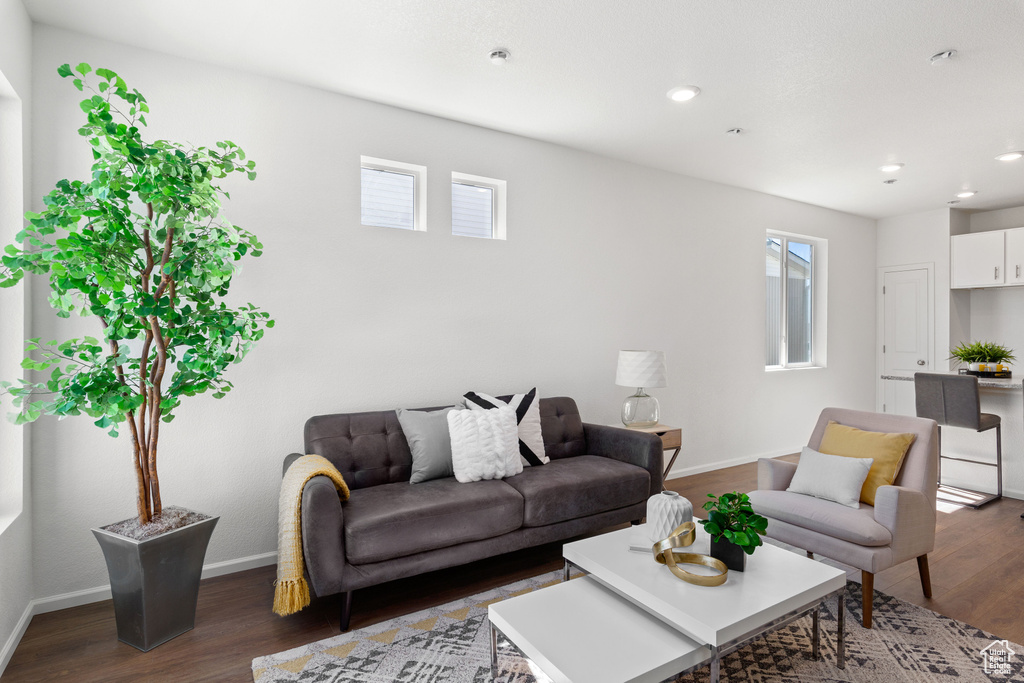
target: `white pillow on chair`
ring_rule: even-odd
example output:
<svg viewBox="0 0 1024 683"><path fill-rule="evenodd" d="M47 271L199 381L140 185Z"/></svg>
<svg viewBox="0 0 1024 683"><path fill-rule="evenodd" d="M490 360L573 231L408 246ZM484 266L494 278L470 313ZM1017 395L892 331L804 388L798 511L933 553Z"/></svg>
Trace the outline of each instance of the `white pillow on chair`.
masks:
<svg viewBox="0 0 1024 683"><path fill-rule="evenodd" d="M824 454L804 446L795 474L787 491L811 496L832 501L851 508L859 508L860 493L873 462L872 458L856 458Z"/></svg>

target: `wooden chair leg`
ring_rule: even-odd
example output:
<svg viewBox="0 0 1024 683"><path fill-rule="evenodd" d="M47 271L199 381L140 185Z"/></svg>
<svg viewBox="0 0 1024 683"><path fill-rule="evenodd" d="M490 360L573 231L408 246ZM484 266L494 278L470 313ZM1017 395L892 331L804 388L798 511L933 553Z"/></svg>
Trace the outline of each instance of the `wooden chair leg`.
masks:
<svg viewBox="0 0 1024 683"><path fill-rule="evenodd" d="M873 594L873 581L874 577L873 573L862 570L862 590L863 594L862 603L862 608L863 616L862 623L865 628L871 628L872 618Z"/></svg>
<svg viewBox="0 0 1024 683"><path fill-rule="evenodd" d="M923 593L926 598L932 598L932 593L927 554L917 557L917 560L920 576Z"/></svg>

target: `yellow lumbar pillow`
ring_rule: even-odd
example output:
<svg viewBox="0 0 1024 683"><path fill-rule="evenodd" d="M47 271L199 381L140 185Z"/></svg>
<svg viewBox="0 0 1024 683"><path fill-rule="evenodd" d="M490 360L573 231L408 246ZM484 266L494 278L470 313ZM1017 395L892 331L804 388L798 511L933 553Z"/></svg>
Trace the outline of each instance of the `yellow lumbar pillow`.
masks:
<svg viewBox="0 0 1024 683"><path fill-rule="evenodd" d="M840 424L831 420L825 430L818 451L826 454L859 458L870 458L874 460L860 494L860 501L874 507L876 491L879 486L892 485L898 473L906 453L916 437L915 433L886 433L866 431Z"/></svg>

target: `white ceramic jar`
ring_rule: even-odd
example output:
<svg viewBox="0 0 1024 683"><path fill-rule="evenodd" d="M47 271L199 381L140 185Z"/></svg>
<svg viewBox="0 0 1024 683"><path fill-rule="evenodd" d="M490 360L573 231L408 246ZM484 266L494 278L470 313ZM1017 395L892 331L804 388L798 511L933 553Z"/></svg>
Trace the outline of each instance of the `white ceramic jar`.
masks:
<svg viewBox="0 0 1024 683"><path fill-rule="evenodd" d="M668 537L675 528L684 523L693 520L693 508L691 502L674 491L666 490L649 498L647 505L647 530L652 543L656 543Z"/></svg>

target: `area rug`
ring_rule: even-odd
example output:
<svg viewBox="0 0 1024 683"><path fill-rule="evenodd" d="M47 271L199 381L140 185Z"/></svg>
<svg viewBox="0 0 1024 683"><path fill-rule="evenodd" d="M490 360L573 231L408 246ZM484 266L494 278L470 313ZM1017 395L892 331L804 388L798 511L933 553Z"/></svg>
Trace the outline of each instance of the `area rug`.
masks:
<svg viewBox="0 0 1024 683"><path fill-rule="evenodd" d="M722 660L723 680L755 683L813 681L852 681L870 683L1024 681L1024 646L997 639L992 634L876 591L874 597L874 628L861 628L861 586L851 581L847 583L846 611L846 669L835 668L836 600L830 600L822 612L821 661L810 661L811 621L807 616L752 642ZM309 683L361 682L482 683L491 681L487 608L490 604L561 582L560 570L280 653L254 659L251 667L256 683L302 682ZM499 674L494 680L503 683L528 683L549 681L507 643L499 639ZM679 681L708 681L707 667L681 677Z"/></svg>

